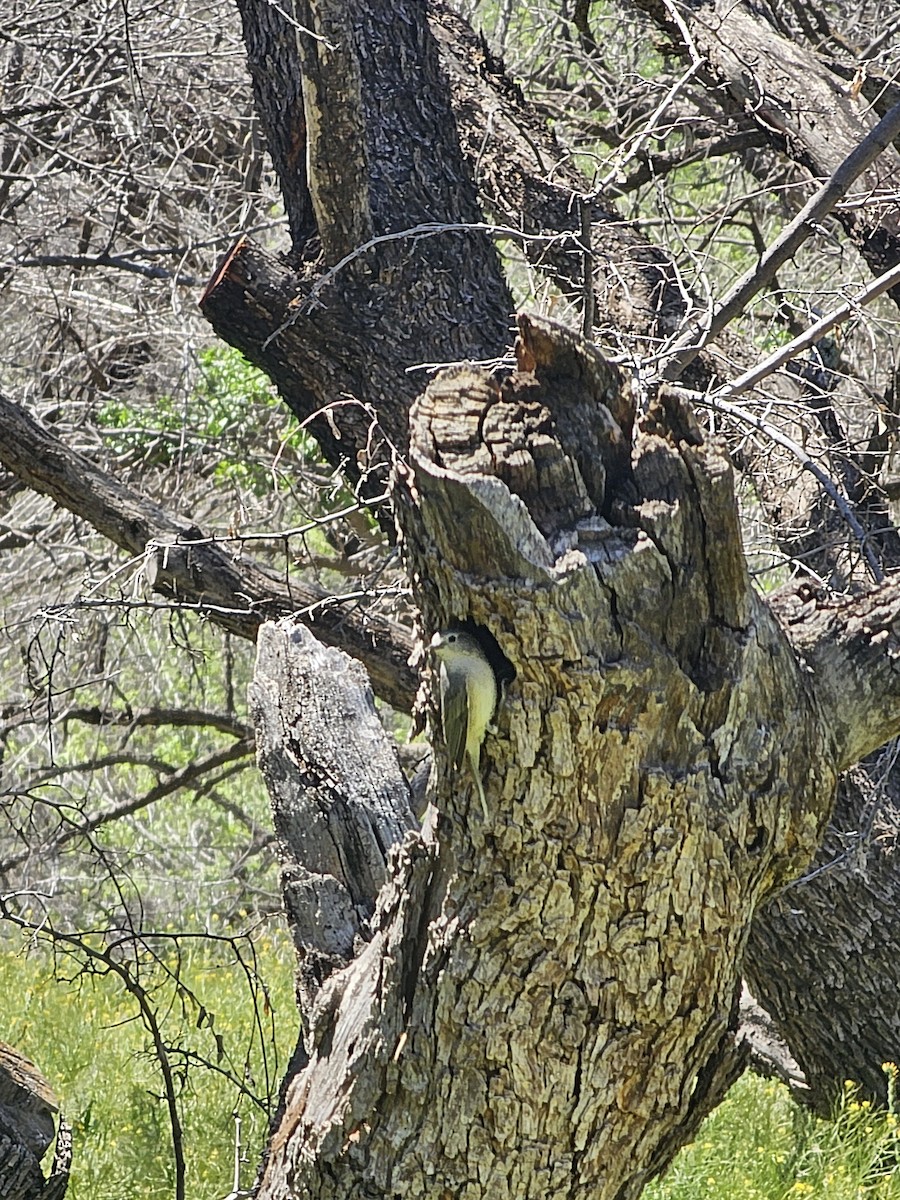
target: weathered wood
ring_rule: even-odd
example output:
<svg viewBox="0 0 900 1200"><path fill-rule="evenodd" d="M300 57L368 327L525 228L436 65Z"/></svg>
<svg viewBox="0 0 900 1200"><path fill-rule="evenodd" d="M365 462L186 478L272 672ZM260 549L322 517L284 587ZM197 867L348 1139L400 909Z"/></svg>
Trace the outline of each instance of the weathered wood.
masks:
<svg viewBox="0 0 900 1200"><path fill-rule="evenodd" d="M844 771L895 735L899 677L895 666L900 655L900 576L895 576L860 596L831 595L826 589L803 582L783 588L771 598L772 609L801 660L816 679L816 700L822 713L835 762Z"/></svg>
<svg viewBox="0 0 900 1200"><path fill-rule="evenodd" d="M49 1084L39 1069L16 1048L0 1041L0 1196L5 1200L52 1200L61 1200L66 1188L71 1157L70 1131L60 1116L60 1137L50 1179L46 1182L39 1164L55 1137L55 1114L59 1113L58 1101Z"/></svg>
<svg viewBox="0 0 900 1200"><path fill-rule="evenodd" d="M288 620L263 626L259 636L256 668L249 699L257 731L258 761L269 787L280 853L285 910L298 955L298 983L303 1015L308 1019L321 984L333 970L350 962L369 935L368 927L384 877L388 852L416 822L409 805L408 787L374 707L370 686L362 668L344 653L321 645L305 627Z"/></svg>
<svg viewBox="0 0 900 1200"><path fill-rule="evenodd" d="M259 1195L323 1197L632 1197L664 1166L742 1067L733 1037L741 957L754 910L809 860L826 821L837 771L811 676L750 584L741 550L730 468L673 394L665 394L637 425L632 457L621 476L617 448L633 415L625 382L574 336L533 317L521 323L519 371L504 379L463 371L437 379L414 409L408 473L399 475L394 496L415 593L427 629L465 618L490 630L516 673L482 750L488 821L470 781L454 776L437 746L439 818L432 834L407 836L377 910L374 938L353 963L330 977L312 1017L310 1062L292 1086ZM607 470L587 485L561 431L592 427Z"/></svg>
<svg viewBox="0 0 900 1200"><path fill-rule="evenodd" d="M282 173L287 207L291 188L303 220L292 222L294 260L305 263L296 275L244 242L217 279L208 311L219 330L274 376L298 415L315 418L324 404L335 403L329 417L312 426L334 464L348 463L355 479L380 459L376 421L401 450L407 442L406 411L423 377L407 370L418 354L425 363L471 355L479 357L497 354L504 302L489 305L469 323L472 299L479 304L484 278L495 288L494 266L479 274L475 259L449 269L453 286L447 288L447 271L395 270L388 257L368 275L369 287L355 287L360 277L346 271L315 292L321 308L303 302L322 279L316 238L305 242L311 206L303 165L306 134L296 107L296 91L279 95L280 79L298 80L297 59L270 72L264 54L257 54L253 68L256 92L266 92L270 140L276 121L294 157ZM578 206L572 196L585 186L560 158L538 115L528 110L493 59L459 19L434 5L430 21L450 83L456 126L475 181L490 212L527 231L578 230ZM413 185L406 192L382 187L376 179L368 201L378 209L374 228L387 230L422 219L421 199L438 180L430 176L426 184L413 148L453 133L447 110L424 105L414 85L419 76L404 65L415 60L423 34L402 6L395 10L403 38L414 28L415 36L400 53L390 24L370 24L360 42L366 83L380 99L368 105L371 170L383 180L393 174ZM600 207L594 210L597 273L601 322L640 340L670 333L684 311L674 272L666 257ZM773 480L770 455L760 496L785 519L784 548L814 556L826 578L835 568L834 555L825 548L819 526L828 521L828 510L817 505L815 486L797 488L791 463ZM804 153L806 98L794 105L791 89L810 72L789 72L785 93L766 74L765 53L777 43L767 37L752 61L764 89L799 117L788 144L781 129L768 127L775 143ZM541 241L525 248L559 279L577 280L582 259L568 242L548 246ZM396 80L387 88L399 98L390 115L430 112L438 123L409 138L401 124L381 127L380 114L392 63ZM816 134L831 140L836 162L846 151L830 129L826 104ZM295 30L287 25L277 36L279 54L296 55ZM467 184L461 191L466 209L436 202L434 211L476 213ZM433 193L446 199L461 177L455 150L450 161L450 190ZM282 271L276 304L269 306L267 274ZM424 314L413 336L408 335L410 296ZM749 348L729 342L728 358L748 365ZM817 95L827 98L828 81L815 70ZM778 380L775 385L796 400L795 381ZM807 159L816 174L828 174L828 162ZM390 45L392 54L378 60L371 47ZM425 174L444 157L436 153L426 156ZM270 341L270 336L292 317L296 322ZM431 93L430 74L424 73L422 92ZM584 481L588 494L606 484ZM451 354L446 352L447 337L458 337ZM592 520L586 520L579 534L586 538ZM864 220L870 213L859 212L849 220Z"/></svg>

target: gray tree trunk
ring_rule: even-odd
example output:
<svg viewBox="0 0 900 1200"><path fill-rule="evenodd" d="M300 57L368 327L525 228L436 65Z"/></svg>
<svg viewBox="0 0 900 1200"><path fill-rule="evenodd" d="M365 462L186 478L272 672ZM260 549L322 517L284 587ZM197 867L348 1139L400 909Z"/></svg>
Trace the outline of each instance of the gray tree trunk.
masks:
<svg viewBox="0 0 900 1200"><path fill-rule="evenodd" d="M773 1017L806 1079L798 1096L826 1116L834 1110L847 1079L855 1081L864 1096L886 1104L889 1079L881 1064L896 1061L900 1037L898 914L900 894L896 861L898 817L893 750L842 778L838 801L822 847L806 872L762 910L752 925L744 971L755 995Z"/></svg>
<svg viewBox="0 0 900 1200"><path fill-rule="evenodd" d="M321 33L344 21L361 52L326 64L307 54L304 68L322 85L305 93L306 110L312 111L314 153L285 155L278 148L302 143L308 127L289 97L297 94L300 69L293 30L272 30L276 10L247 0L242 5L254 82L279 167L295 238L294 258L306 264L298 275L243 239L223 265L204 299L204 309L218 330L270 373L297 414L312 423L333 463L349 463L352 475L376 467L379 488L384 475L379 429L403 453L408 443L407 410L422 381L402 368L418 356L422 362L499 356L506 299L493 263L467 238L456 246L477 251L448 273L430 235L380 243L336 272L326 268L370 233L380 237L441 219L452 224L480 216L458 154L461 148L488 210L527 232L571 231L570 241L525 243L526 254L568 288L578 285L586 261L581 244L578 193L585 186L547 132L461 20L434 3L427 32L420 11L326 4ZM833 908L826 874L814 878L784 903L811 907L804 933L820 928L817 955L784 941L792 923L778 923L752 940L749 973L810 1076L809 1097L824 1110L845 1076L878 1081L881 1062L894 1051L879 1037L867 1043L846 1034L867 1021L871 1001L896 989L897 953L890 924L878 946L867 945L869 894L854 885L842 901L856 912L832 943L824 916ZM725 43L706 48L725 105L743 104L741 87L761 89L783 114L801 113L786 139L768 109L759 116L758 129L816 174L827 173L869 128L835 93L823 68L796 44L789 56L805 64L791 75L778 74L778 36L743 6L729 5L715 20L729 19L755 65L755 77L734 73ZM600 204L592 204L596 323L648 346L674 328L683 313L683 298L669 259ZM785 530L787 548L807 553L821 542L820 524L834 521L811 479L789 462L773 474L771 461L760 498L791 518ZM355 112L357 145L367 144L370 165L417 140L381 118L388 95L419 113L430 112L440 130L440 153L397 158L384 175L377 166L364 180L359 159L350 153L342 176L339 148L347 139L346 123ZM831 991L815 982L816 965L854 940L866 950L872 989ZM427 48L424 74L397 71L401 57L368 52L388 31L392 13L409 41L406 54L437 41L443 72ZM883 267L886 236L873 211L845 213L849 231L877 270ZM860 515L888 553L897 541L878 496L854 495ZM792 97L797 78L813 79L818 111L811 127ZM298 237L312 218L325 240L325 264L314 269L309 264L319 245ZM791 412L804 402L799 381L770 380ZM320 119L332 93L352 98L340 108L334 138ZM702 357L689 368L689 383L703 387L718 365ZM888 890L888 909L900 894L896 874L885 861L877 873ZM729 357L749 365L754 351L727 335ZM831 142L821 140L832 102L840 107ZM706 6L697 5L685 14L699 38ZM341 178L348 202L328 205L321 197L340 194ZM668 14L648 1L643 7L665 24ZM447 313L466 314L465 322L445 327ZM879 165L884 183L894 157ZM775 904L759 920L765 923L780 910ZM420 87L429 93L424 109L417 99ZM309 172L326 175L318 190ZM825 574L843 566L827 562ZM384 693L384 671L375 685Z"/></svg>
<svg viewBox="0 0 900 1200"><path fill-rule="evenodd" d="M437 378L412 409L408 466L397 466L394 500L406 559L425 631L460 620L490 632L515 672L483 750L487 819L470 778L453 775L437 741L432 817L397 844L367 930L346 920L343 955L354 937L358 955L305 998L308 1061L290 1086L261 1187L260 1197L619 1197L634 1197L691 1134L743 1066L734 1038L741 962L754 911L807 863L823 834L839 769L899 724L895 693L874 710L870 690L888 682L877 635L811 607L788 638L749 584L728 463L671 391L637 418L626 381L581 339L537 318L521 318L517 370L502 378L460 368ZM267 752L277 824L284 829L297 799L281 782L295 769L308 774L319 812L345 804L356 775L320 765L348 763L357 702L342 703L343 720L304 700L323 672L304 635L292 660L295 682L274 701L267 685L256 688L256 702L285 709L297 695L299 727L281 747L296 769ZM376 810L388 794L398 837L409 816L390 768L383 789L364 785ZM292 635L283 627L265 634L283 654ZM369 718L362 744L378 734ZM897 603L886 587L880 604Z"/></svg>

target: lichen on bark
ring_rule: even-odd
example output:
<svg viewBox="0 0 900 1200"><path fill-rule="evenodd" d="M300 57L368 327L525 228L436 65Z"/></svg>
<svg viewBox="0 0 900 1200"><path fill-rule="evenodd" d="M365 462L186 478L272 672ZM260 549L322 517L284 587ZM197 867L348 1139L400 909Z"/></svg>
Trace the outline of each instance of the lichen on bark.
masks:
<svg viewBox="0 0 900 1200"><path fill-rule="evenodd" d="M742 1067L734 1036L739 965L752 914L761 900L811 858L827 816L835 778L810 683L766 605L754 592L744 563L729 464L673 392L662 392L645 413L636 413L627 380L575 335L531 316L519 319L518 370L504 377L461 367L435 381L412 408L409 460L396 473L394 500L413 591L426 630L464 620L489 631L515 672L482 751L487 820L470 780L453 774L436 742L435 820L396 851L365 951L328 982L313 1014L310 1064L295 1081L261 1196L625 1197L635 1195L693 1131Z"/></svg>

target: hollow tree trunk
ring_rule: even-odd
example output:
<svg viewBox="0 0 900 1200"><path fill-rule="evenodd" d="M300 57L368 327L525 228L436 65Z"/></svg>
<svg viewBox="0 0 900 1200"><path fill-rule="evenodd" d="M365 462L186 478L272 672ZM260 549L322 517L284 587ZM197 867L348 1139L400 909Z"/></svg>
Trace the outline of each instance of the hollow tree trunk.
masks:
<svg viewBox="0 0 900 1200"><path fill-rule="evenodd" d="M457 126L420 8L361 6L336 1L297 15L310 29L321 18L322 56L307 54L306 67L316 84L304 96L315 118L298 124L288 105L268 104L268 119L285 123L283 146L309 135L309 154L282 155L283 184L300 192L291 211L295 235L314 213L318 236L308 246L295 246L294 260L304 265L296 272L269 260L270 267L284 276L277 289L266 289L252 263L260 252L245 240L224 263L204 299L204 309L219 331L271 374L298 415L310 419L331 461L347 465L352 478L364 480L374 466L380 489L391 445L404 451L408 440L406 413L423 380L411 367L466 357L489 358L501 354L509 299L486 243L467 233L455 245L467 251L461 256L441 248L454 233L421 232L393 241L399 229L474 220L479 215L468 171L462 166L453 133L458 128L492 205L502 203L504 172L488 155L502 159L502 149L491 142L496 130L514 139L502 120L488 122L491 138L480 137L473 93L454 76ZM608 255L615 274L628 282L623 290L641 302L624 313L614 294L608 292L606 312L640 334L652 332L653 312L664 312L664 328L675 319L666 298L672 293L663 256L628 232ZM519 156L510 180L521 197L526 228L535 226L544 210L572 222L572 207L543 182L540 162L531 187ZM297 54L293 26L267 49L250 53L257 89L265 88L267 54ZM405 69L398 75L397 62L412 62L422 53L428 101L421 104L419 74ZM345 98L332 131L326 99L331 85ZM367 153L333 154L348 138L347 121ZM414 126L381 118L386 105L393 114L416 111ZM451 76L461 62L452 54L452 37L443 54ZM393 18L403 36L403 55L394 54ZM254 24L254 0L243 0L245 26ZM271 74L271 87L294 74L282 66ZM454 22L442 15L438 38L446 38ZM815 804L818 814L829 805L828 785ZM363 254L358 243L370 235L379 241ZM306 162L324 178L310 180L302 168ZM439 145L440 153L418 154L423 144ZM392 54L369 53L388 41ZM327 194L340 199L346 190L346 204L325 202ZM313 263L318 245L324 246L324 262ZM563 270L567 255L557 255L556 269ZM518 106L515 119L524 126L526 118ZM330 174L344 160L347 172ZM362 178L362 162L368 163L369 179ZM342 51L329 61L330 46Z"/></svg>
<svg viewBox="0 0 900 1200"><path fill-rule="evenodd" d="M409 467L398 471L394 496L406 559L426 629L465 619L490 631L515 673L483 751L487 815L470 780L451 774L438 746L433 818L395 850L364 947L307 1002L309 1062L291 1084L260 1192L263 1197L631 1197L669 1160L742 1067L733 1036L741 958L755 907L808 862L823 829L839 767L898 722L893 692L873 712L864 680L881 689L890 676L877 634L817 613L794 634L806 653L802 663L746 575L729 465L669 391L635 424L628 386L594 350L544 320L521 318L517 371L502 379L463 368L439 377L412 410ZM311 717L305 704L295 720L316 729L291 735L284 747L313 779L327 777L338 805L346 785L314 762L337 763L347 724ZM300 693L321 671L313 655L294 658ZM884 588L868 615L896 605L896 589ZM275 789L276 822L284 819L285 792ZM846 723L829 721L839 703Z"/></svg>

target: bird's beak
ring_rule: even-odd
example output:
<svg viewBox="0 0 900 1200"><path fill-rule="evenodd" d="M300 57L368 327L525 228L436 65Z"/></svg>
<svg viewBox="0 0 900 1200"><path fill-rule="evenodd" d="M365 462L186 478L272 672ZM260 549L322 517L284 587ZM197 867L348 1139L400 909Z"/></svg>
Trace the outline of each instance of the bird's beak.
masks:
<svg viewBox="0 0 900 1200"><path fill-rule="evenodd" d="M435 651L443 645L444 640L440 632L436 632L433 636L429 644L429 650Z"/></svg>

